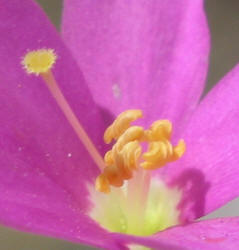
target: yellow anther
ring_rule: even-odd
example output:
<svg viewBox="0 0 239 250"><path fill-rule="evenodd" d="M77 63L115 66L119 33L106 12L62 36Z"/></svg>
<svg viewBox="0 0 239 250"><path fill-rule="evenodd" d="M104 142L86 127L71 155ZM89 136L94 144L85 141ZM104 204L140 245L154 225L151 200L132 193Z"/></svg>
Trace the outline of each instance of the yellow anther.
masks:
<svg viewBox="0 0 239 250"><path fill-rule="evenodd" d="M126 129L130 127L131 123L139 118L142 118L142 111L140 110L127 110L119 115L115 120L112 125L107 128L104 134L104 140L106 144L110 143L113 139L117 140L125 131Z"/></svg>
<svg viewBox="0 0 239 250"><path fill-rule="evenodd" d="M181 157L184 153L186 148L184 140L180 140L177 146L173 147L171 143L167 140L163 140L165 141L160 141L152 142L149 144L149 148L147 152L143 154L142 158L145 160L141 165L144 169L151 170L159 168L165 165L170 162L175 161Z"/></svg>
<svg viewBox="0 0 239 250"><path fill-rule="evenodd" d="M119 172L121 172L122 178L124 179L128 179L132 177L132 171L136 169L137 169L138 160L141 154L142 150L140 145L138 141L132 141L123 146L123 147L121 151L118 151L116 147L113 148L113 154L114 164L117 165Z"/></svg>
<svg viewBox="0 0 239 250"><path fill-rule="evenodd" d="M149 144L149 148L147 152L143 154L143 159L146 161L141 164L141 166L144 168L150 170L158 168L164 166L167 162L172 157L173 153L172 145L167 141L155 141L157 142L152 142Z"/></svg>
<svg viewBox="0 0 239 250"><path fill-rule="evenodd" d="M116 141L112 149L106 153L104 159L105 163L105 167L101 175L96 179L96 189L102 192L107 193L110 189L110 185L117 187L122 186L125 180L127 180L133 177L133 171L137 171L139 166L147 170L153 170L165 166L167 163L178 160L184 153L186 148L184 140L180 140L177 146L173 146L170 141L172 130L172 125L170 121L166 120L160 120L153 123L148 130L144 130L141 126L130 126L131 122L142 116L142 112L138 110L130 110L119 115L110 127L106 131L104 135L104 139L108 144L114 138ZM141 143L145 142L148 143L148 148L146 152L142 154L142 148Z"/></svg>
<svg viewBox="0 0 239 250"><path fill-rule="evenodd" d="M31 51L27 53L24 57L22 61L22 63L27 73L31 74L32 73L38 75L41 73L45 73L49 71L51 69L55 62L57 57L53 50L51 49L38 49L40 50Z"/></svg>
<svg viewBox="0 0 239 250"><path fill-rule="evenodd" d="M184 141L185 140L180 139L182 140L179 140L178 144L175 148L174 146L173 158L173 161L178 159L181 158L184 153L186 149L186 145Z"/></svg>
<svg viewBox="0 0 239 250"><path fill-rule="evenodd" d="M133 176L132 171L129 167L125 162L125 158L124 158L125 156L121 153L123 152L119 152L115 150L114 151L114 165L118 167L117 168L118 172L121 177L122 181L130 179Z"/></svg>
<svg viewBox="0 0 239 250"><path fill-rule="evenodd" d="M146 161L154 161L158 159L166 159L166 158L168 154L168 150L167 146L169 145L165 145L165 143L161 141L157 141L155 142L151 142L149 145L148 151L147 152L143 154L143 159Z"/></svg>
<svg viewBox="0 0 239 250"><path fill-rule="evenodd" d="M113 155L112 154L112 150L111 150L107 152L104 157L104 161L106 166L109 166L114 164Z"/></svg>
<svg viewBox="0 0 239 250"><path fill-rule="evenodd" d="M121 174L123 174L119 171L118 166L114 165L106 167L105 168L103 172L103 173L107 178L107 179L111 185L116 186L114 187L119 187L123 185L123 180Z"/></svg>
<svg viewBox="0 0 239 250"><path fill-rule="evenodd" d="M171 136L172 130L172 125L170 121L166 120L157 120L159 121L155 121L150 127L150 129L145 131L147 139L147 140L151 141L162 140L166 139L169 140Z"/></svg>
<svg viewBox="0 0 239 250"><path fill-rule="evenodd" d="M125 180L131 179L133 175L132 171L137 169L137 164L142 150L138 140L140 140L144 134L143 128L138 126L134 126L129 128L121 135L116 143L111 150L106 153L104 159L106 167L104 169L102 174L97 178L96 183L96 189L100 191L105 193L109 192L109 184L116 187L122 186Z"/></svg>
<svg viewBox="0 0 239 250"><path fill-rule="evenodd" d="M123 146L127 143L131 141L135 141L136 140L140 141L143 138L144 134L144 129L142 127L138 126L133 126L129 128L119 137L119 138L114 147L116 147L118 151L122 150Z"/></svg>
<svg viewBox="0 0 239 250"><path fill-rule="evenodd" d="M142 151L142 149L138 141L134 141L127 143L123 148L121 152L122 156L122 157L124 160L124 165L128 168L126 169L134 170L138 168L137 164Z"/></svg>
<svg viewBox="0 0 239 250"><path fill-rule="evenodd" d="M95 183L95 188L97 191L105 193L109 193L110 191L110 187L109 182L105 175L103 174L102 174L98 176Z"/></svg>

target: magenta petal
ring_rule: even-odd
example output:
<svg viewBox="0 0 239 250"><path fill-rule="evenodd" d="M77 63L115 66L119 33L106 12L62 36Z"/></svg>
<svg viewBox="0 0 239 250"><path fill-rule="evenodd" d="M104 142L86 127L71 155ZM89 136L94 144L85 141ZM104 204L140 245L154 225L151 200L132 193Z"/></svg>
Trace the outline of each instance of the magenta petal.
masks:
<svg viewBox="0 0 239 250"><path fill-rule="evenodd" d="M54 100L49 93L41 78L27 75L22 68L21 59L28 49L53 48L59 57L53 71L65 95L73 109L95 141L100 144L99 136L104 126L100 119L98 110L91 97L83 78L70 54L64 46L55 30L41 10L31 0L0 0L0 35L1 39L0 48L0 118L1 122L0 131L0 163L1 167L0 176L0 220L3 224L36 233L40 233L70 239L75 241L104 246L103 242L111 241L106 232L101 229L87 217L83 214L90 208L87 198L86 182L93 181L99 171L85 150Z"/></svg>
<svg viewBox="0 0 239 250"><path fill-rule="evenodd" d="M120 0L103 0L99 1L85 0L67 0L64 5L63 24L63 36L67 44L73 52L82 70L97 103L105 109L115 114L130 108L139 108L143 109L147 122L161 118L168 118L175 122L181 121L186 122L195 106L203 88L208 62L209 39L208 30L203 9L203 0L179 0L175 1L167 0L136 0L132 1Z"/></svg>
<svg viewBox="0 0 239 250"><path fill-rule="evenodd" d="M232 218L222 218L204 221L193 223L183 226L178 226L164 231L157 234L153 236L147 237L142 237L122 235L117 234L114 236L122 241L130 243L143 245L154 249L175 250L193 250L191 249L200 250L237 250L239 243L239 233L238 229L239 223L239 217Z"/></svg>
<svg viewBox="0 0 239 250"><path fill-rule="evenodd" d="M183 137L187 145L187 150L185 156L176 164L168 168L168 178L174 181L179 187L184 189L184 196L181 208L191 214L191 218L197 218L210 212L223 205L227 202L239 196L239 176L238 172L239 160L239 86L239 66L237 66L226 76L220 82L208 95L202 102L194 114L187 128Z"/></svg>
<svg viewBox="0 0 239 250"><path fill-rule="evenodd" d="M19 158L24 162L33 168L40 168L63 186L73 191L79 196L81 191L85 188L79 190L79 182L83 180L92 180L99 171L84 148L40 77L32 76L27 75L21 65L21 59L28 49L45 48L54 48L58 56L58 60L53 70L62 90L76 114L79 118L96 143L100 144L99 137L103 127L100 119L98 110L91 98L91 96L76 64L58 36L55 30L46 17L37 6L28 0L18 1L5 1L1 1L0 18L4 24L0 26L1 45L0 48L0 63L2 66L0 69L0 76L1 80L0 89L1 146L2 158L6 154L11 154L17 162Z"/></svg>
<svg viewBox="0 0 239 250"><path fill-rule="evenodd" d="M26 167L14 166L7 156L8 163L13 169L6 174L5 168L1 161L1 166L3 169L0 173L0 194L0 223L7 226L13 227L19 230L60 238L75 242L83 243L103 248L116 245L115 241L111 238L109 234L102 229L85 215L82 212L82 208L73 199L72 195L64 189L47 175L40 171L38 168L32 169L24 164Z"/></svg>

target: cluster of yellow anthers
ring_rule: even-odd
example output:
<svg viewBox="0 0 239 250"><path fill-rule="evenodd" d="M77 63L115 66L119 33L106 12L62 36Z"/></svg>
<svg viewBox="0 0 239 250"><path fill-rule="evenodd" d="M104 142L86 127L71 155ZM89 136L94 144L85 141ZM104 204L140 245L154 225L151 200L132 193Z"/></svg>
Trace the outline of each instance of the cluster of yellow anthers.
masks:
<svg viewBox="0 0 239 250"><path fill-rule="evenodd" d="M105 131L104 138L105 143L110 143L113 139L116 141L112 149L106 153L104 158L105 166L102 173L97 177L95 186L98 191L106 193L110 193L110 185L117 187L121 187L125 180L131 179L134 171L141 167L146 170L154 170L180 158L185 153L185 144L183 140L179 141L177 146L173 147L170 141L172 130L172 125L170 121L166 120L160 120L156 121L146 130L140 126L131 126L131 123L139 118L142 118L142 110L127 110L119 115L110 127ZM147 151L143 153L141 143L145 142L148 143L148 147Z"/></svg>

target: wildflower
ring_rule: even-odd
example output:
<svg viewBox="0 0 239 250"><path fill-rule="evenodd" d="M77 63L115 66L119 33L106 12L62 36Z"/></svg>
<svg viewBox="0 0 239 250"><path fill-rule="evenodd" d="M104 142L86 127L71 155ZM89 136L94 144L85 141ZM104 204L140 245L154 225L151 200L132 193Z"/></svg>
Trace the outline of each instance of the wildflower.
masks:
<svg viewBox="0 0 239 250"><path fill-rule="evenodd" d="M157 2L134 1L130 4L121 1L92 3L91 1L66 1L63 22L63 36L72 53L66 47L41 10L31 0L13 1L1 0L0 16L2 20L0 54L1 65L0 76L0 96L2 124L0 128L1 162L0 181L0 220L2 224L26 231L60 238L108 249L123 249L134 244L159 249L236 249L238 244L238 218L227 218L196 222L194 220L216 209L237 196L238 135L238 68L233 69L202 102L198 104L206 74L208 50L208 33L201 0ZM113 209L114 201L119 201L124 188L107 187L112 189L109 194L102 194L94 189L95 182L101 174L112 184L111 180L104 170L100 172L98 167L105 152L114 152L103 144L102 139L105 130L115 119L119 113L136 108L143 111L144 117L141 126L142 136L130 142L129 152L135 149L136 156L140 155L141 140L149 144L149 150L159 143L170 146L170 157L166 157L168 164L151 173L156 187L148 191L149 202L159 193L161 198L156 205L162 210L160 217L148 217L145 227L149 226L146 232L136 232L134 227L127 232L127 224L120 224L120 231L114 230L114 225L107 228L107 215L118 223L118 207ZM164 137L164 141L152 135L154 121L163 120L173 125L173 135ZM177 160L172 157L181 137L185 142L187 151L182 150ZM160 165L157 158L145 157L145 168L155 168ZM83 131L96 147L96 151L90 156L87 139L81 141ZM31 58L39 49L41 60L32 66ZM125 222L129 222L139 212L132 209ZM117 146L125 130L117 135L113 134ZM19 64L22 59L28 73L35 73L39 76L27 74ZM127 184L135 180L124 176L120 180ZM106 159L115 163L116 159L108 154ZM99 217L101 207L106 218ZM164 227L179 225L160 232ZM141 222L137 216L137 222L129 225L136 225ZM146 212L145 204L155 204L141 202ZM133 167L133 175L138 172ZM168 209L172 200L172 210ZM102 184L96 186L101 190ZM79 71L79 65L84 75ZM111 201L108 207L106 201ZM155 226L159 232L154 232ZM97 152L101 154L98 159Z"/></svg>

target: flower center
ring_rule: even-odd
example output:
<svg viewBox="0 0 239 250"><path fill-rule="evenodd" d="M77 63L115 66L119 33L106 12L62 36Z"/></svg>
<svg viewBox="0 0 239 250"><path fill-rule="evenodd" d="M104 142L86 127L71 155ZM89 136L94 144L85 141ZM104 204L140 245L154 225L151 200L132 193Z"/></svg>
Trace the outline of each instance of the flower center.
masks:
<svg viewBox="0 0 239 250"><path fill-rule="evenodd" d="M160 120L156 121L146 130L140 126L131 126L131 123L143 116L142 110L127 110L119 115L112 124L106 130L104 136L104 141L111 144L112 140L116 141L111 150L106 153L104 159L105 163L105 167L102 172L97 178L95 184L95 189L89 188L93 205L90 215L103 226L111 231L139 235L150 235L171 226L178 224L179 211L177 210L177 206L180 200L181 194L178 190L167 187L160 179L151 177L151 172L166 165L169 162L175 161L181 157L185 151L185 144L183 140L179 141L177 146L173 146L170 141L172 132L172 125L170 121L166 120ZM96 191L102 192L103 194L97 193Z"/></svg>
<svg viewBox="0 0 239 250"><path fill-rule="evenodd" d="M119 188L112 187L110 193L106 195L97 191L91 186L89 186L89 190L90 194L89 198L92 205L89 215L102 226L106 229L112 232L118 232L128 234L145 236L153 234L172 226L176 225L180 223L179 219L180 213L177 208L182 196L181 191L175 188L170 188L157 178L152 178L148 190L147 199L142 192L142 178L141 174L136 173L135 178L131 180L125 185L119 189Z"/></svg>
<svg viewBox="0 0 239 250"><path fill-rule="evenodd" d="M185 148L185 143L181 139L175 147L171 143L172 124L169 120L161 120L155 121L147 130L140 126L131 126L131 123L142 117L142 110L128 110L120 114L111 125L106 130L104 134L104 139L105 143L111 143L113 139L115 142L111 150L106 153L103 159L75 115L61 91L51 70L55 62L57 57L52 49L41 49L27 53L22 61L22 63L27 73L41 76L47 87L61 109L63 113L92 158L101 171L101 174L96 178L95 187L89 186L90 199L93 205L89 215L110 231L121 232L138 235L148 235L164 229L170 226L178 224L179 213L177 207L182 194L176 189L169 188L161 179L151 177L151 171L162 167L169 163L178 159L184 154Z"/></svg>

